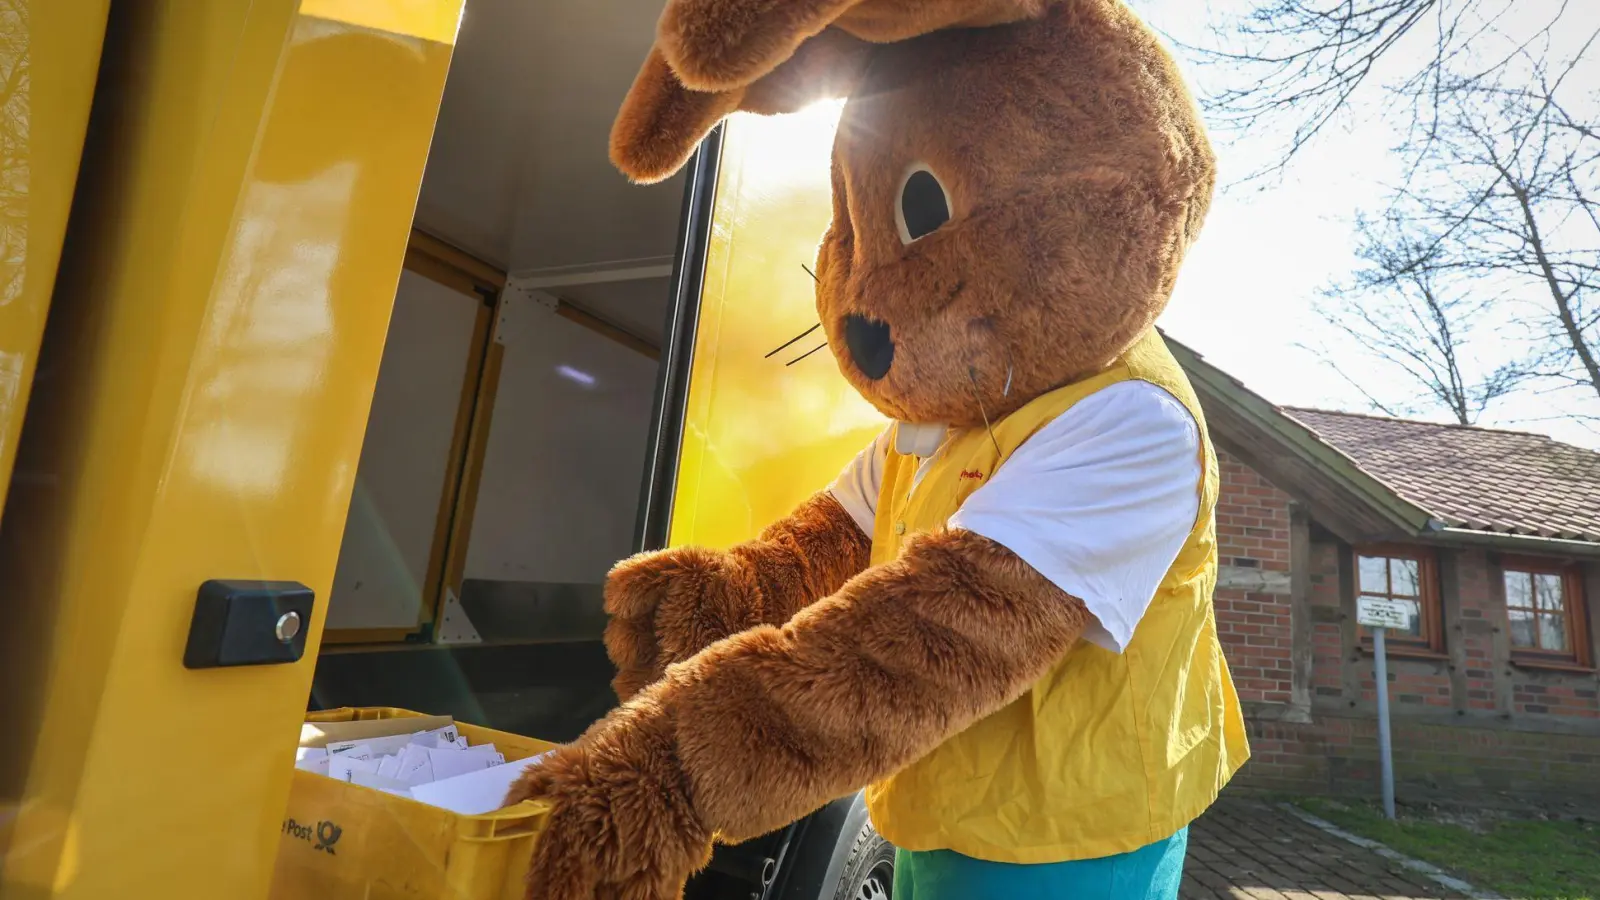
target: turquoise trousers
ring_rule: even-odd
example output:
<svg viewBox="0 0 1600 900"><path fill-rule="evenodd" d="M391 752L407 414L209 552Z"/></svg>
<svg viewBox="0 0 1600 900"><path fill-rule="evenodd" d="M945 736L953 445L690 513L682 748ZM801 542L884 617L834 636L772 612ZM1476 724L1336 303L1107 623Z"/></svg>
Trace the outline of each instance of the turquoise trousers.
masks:
<svg viewBox="0 0 1600 900"><path fill-rule="evenodd" d="M1060 863L1023 865L982 861L949 851L897 852L892 900L1105 900L1176 900L1187 843L1187 827L1169 838L1126 853L1108 857Z"/></svg>

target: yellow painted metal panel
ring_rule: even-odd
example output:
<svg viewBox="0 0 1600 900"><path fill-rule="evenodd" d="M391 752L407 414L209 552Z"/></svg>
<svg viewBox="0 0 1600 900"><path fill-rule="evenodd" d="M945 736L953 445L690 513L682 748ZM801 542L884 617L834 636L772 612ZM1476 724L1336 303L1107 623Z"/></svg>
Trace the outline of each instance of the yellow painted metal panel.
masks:
<svg viewBox="0 0 1600 900"><path fill-rule="evenodd" d="M841 106L830 102L784 117L734 116L726 125L685 420L685 426L669 543L726 546L748 538L833 480L845 466L888 422L847 384L826 347L791 365L787 363L824 343L820 329L768 359L765 354L817 323L814 284L804 267L814 268L816 248L831 216L828 158Z"/></svg>
<svg viewBox="0 0 1600 900"><path fill-rule="evenodd" d="M416 37L443 44L454 44L462 13L461 3L441 3L436 0L301 0L301 14L394 34Z"/></svg>
<svg viewBox="0 0 1600 900"><path fill-rule="evenodd" d="M4 505L64 235L93 93L109 0L0 0L0 509Z"/></svg>
<svg viewBox="0 0 1600 900"><path fill-rule="evenodd" d="M326 603L389 315L451 51L450 44L299 14L297 0L148 0L113 7L84 176L42 356L53 377L39 380L18 458L19 481L0 544L8 605L28 620L20 633L0 633L7 688L26 701L5 718L29 763L19 770L7 751L0 786L21 783L20 804L0 876L0 897L249 899L266 896L292 773L292 752L309 693L325 605L313 616L307 657L294 665L189 672L180 665L196 591L207 578L258 578L303 581ZM434 0L439 10L459 12L460 0Z"/></svg>

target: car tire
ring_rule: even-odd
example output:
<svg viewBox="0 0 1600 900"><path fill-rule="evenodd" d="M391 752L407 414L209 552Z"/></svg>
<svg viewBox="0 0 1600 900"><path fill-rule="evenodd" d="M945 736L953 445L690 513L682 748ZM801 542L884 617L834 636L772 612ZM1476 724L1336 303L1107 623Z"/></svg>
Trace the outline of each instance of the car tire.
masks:
<svg viewBox="0 0 1600 900"><path fill-rule="evenodd" d="M892 900L895 859L895 847L877 833L869 821L857 833L832 900Z"/></svg>

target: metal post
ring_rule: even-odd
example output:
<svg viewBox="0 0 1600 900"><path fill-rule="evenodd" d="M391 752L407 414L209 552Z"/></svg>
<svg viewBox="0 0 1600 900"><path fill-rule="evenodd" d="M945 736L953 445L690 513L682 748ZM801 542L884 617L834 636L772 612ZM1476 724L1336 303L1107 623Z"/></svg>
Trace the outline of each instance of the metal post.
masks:
<svg viewBox="0 0 1600 900"><path fill-rule="evenodd" d="M1375 627L1374 631L1376 691L1378 718L1378 736L1381 772L1382 803L1386 818L1395 820L1394 790L1389 712L1389 694L1386 658L1386 627Z"/></svg>

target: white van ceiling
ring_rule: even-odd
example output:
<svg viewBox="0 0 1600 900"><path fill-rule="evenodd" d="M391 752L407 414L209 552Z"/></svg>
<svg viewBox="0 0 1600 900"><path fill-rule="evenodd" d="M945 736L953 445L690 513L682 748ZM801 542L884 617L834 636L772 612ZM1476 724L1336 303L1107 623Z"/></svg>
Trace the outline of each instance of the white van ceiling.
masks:
<svg viewBox="0 0 1600 900"><path fill-rule="evenodd" d="M657 270L670 263L681 206L683 174L657 186L632 186L609 164L607 144L611 121L651 43L663 0L468 0L418 205L417 226L516 276L536 276L578 269L585 272ZM668 288L664 278L615 282L612 291L602 275L582 289L584 305L649 337L658 338Z"/></svg>

